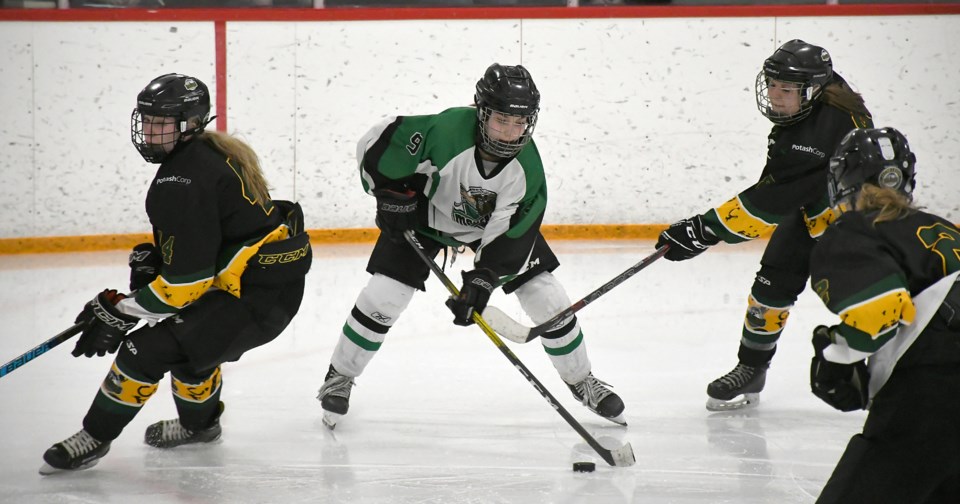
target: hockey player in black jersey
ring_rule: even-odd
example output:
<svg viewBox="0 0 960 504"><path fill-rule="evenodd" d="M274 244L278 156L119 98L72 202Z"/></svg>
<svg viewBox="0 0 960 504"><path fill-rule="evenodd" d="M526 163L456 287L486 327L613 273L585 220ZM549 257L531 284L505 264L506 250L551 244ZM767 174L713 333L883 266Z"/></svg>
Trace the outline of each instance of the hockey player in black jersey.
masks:
<svg viewBox="0 0 960 504"><path fill-rule="evenodd" d="M145 430L145 443L160 448L215 441L221 436L221 363L238 360L243 353L277 338L298 311L311 258L309 238L303 231L303 217L298 204L271 199L256 154L243 142L225 134L203 130L209 121L210 99L207 87L198 78L169 73L153 80L139 94L131 119L132 142L146 161L160 165L146 195L146 210L153 229L154 242L138 245L130 257L130 295L107 289L88 302L75 322L86 324L73 352L75 357L119 352L83 420L83 429L46 450L41 474L93 467L155 391L161 378L169 371L178 418L154 423ZM148 324L130 332L141 320Z"/></svg>
<svg viewBox="0 0 960 504"><path fill-rule="evenodd" d="M821 504L860 503L883 504L888 503L935 504L960 502L960 285L956 282L960 271L960 230L944 218L917 209L911 204L914 182L915 158L902 134L893 128L855 130L846 136L831 163L828 183L831 202L844 212L825 232L811 254L811 285L829 310L841 318L835 326L818 326L812 335L815 354L811 364L811 389L817 396L840 411L870 409L861 434L854 435L817 501Z"/></svg>
<svg viewBox="0 0 960 504"><path fill-rule="evenodd" d="M734 244L770 235L748 301L738 353L739 362L733 370L708 385L707 410L725 410L756 406L765 383L765 376L791 307L805 287L810 251L816 240L835 216L829 206L825 186L828 159L846 133L855 128L873 126L862 99L833 69L831 57L825 49L799 40L791 40L780 47L766 60L756 79L756 102L761 113L775 124L767 139L767 162L757 182L716 208L673 224L660 235L657 246L672 245L665 258L678 262L694 257L720 241Z"/></svg>
<svg viewBox="0 0 960 504"><path fill-rule="evenodd" d="M537 122L540 95L530 74L524 67L492 64L476 85L475 107L452 108L433 115L391 117L372 128L358 144L359 171L364 190L376 198L377 210L376 222L381 232L366 269L373 276L360 294L341 331L325 380L318 393L327 426L333 429L339 417L347 413L352 386L375 354L417 290L424 290L430 270L401 235L412 228L429 256L436 256L441 249L466 246L475 251L474 267L464 273L459 297L447 301L457 325L470 325L473 311L482 312L493 290L502 285L505 293L515 293L527 314L539 324L571 304L567 293L551 272L560 265L539 230L548 199L542 162L532 135ZM607 385L593 376L579 322L575 316L542 336L542 347L576 399L592 411L616 423L623 423L623 402Z"/></svg>

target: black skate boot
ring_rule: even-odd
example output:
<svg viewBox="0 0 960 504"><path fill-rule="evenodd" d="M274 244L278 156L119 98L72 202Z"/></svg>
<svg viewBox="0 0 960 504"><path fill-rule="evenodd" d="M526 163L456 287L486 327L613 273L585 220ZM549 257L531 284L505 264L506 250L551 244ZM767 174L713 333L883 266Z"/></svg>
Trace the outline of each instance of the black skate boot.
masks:
<svg viewBox="0 0 960 504"><path fill-rule="evenodd" d="M218 440L221 436L222 430L219 419L224 410L223 402L219 402L217 414L210 426L201 430L189 430L182 426L179 419L165 420L154 423L146 428L144 439L145 443L156 448L171 448L187 444L208 443Z"/></svg>
<svg viewBox="0 0 960 504"><path fill-rule="evenodd" d="M766 373L770 363L764 363L758 366L753 366L739 363L733 370L709 384L707 388L708 398L706 408L711 411L726 411L756 407L759 403L759 393L764 389Z"/></svg>
<svg viewBox="0 0 960 504"><path fill-rule="evenodd" d="M110 442L99 441L84 430L82 430L61 442L55 444L44 453L43 458L45 463L39 470L40 474L47 475L63 471L81 470L90 468L97 464L99 460L109 452Z"/></svg>
<svg viewBox="0 0 960 504"><path fill-rule="evenodd" d="M574 397L591 411L606 419L623 426L627 425L623 416L624 404L619 396L608 388L610 385L595 378L591 372L585 379L575 385L567 384Z"/></svg>
<svg viewBox="0 0 960 504"><path fill-rule="evenodd" d="M346 414L349 408L349 399L352 387L355 383L353 378L345 376L336 371L332 364L330 364L324 383L319 390L317 398L321 403L321 406L324 411L323 416L323 423L331 430L335 428L336 424L342 416Z"/></svg>

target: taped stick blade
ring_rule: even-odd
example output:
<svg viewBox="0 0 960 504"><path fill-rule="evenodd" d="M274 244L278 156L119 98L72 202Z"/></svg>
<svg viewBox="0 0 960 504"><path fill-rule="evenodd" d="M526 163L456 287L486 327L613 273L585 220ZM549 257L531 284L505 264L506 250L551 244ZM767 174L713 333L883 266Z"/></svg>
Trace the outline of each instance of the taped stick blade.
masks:
<svg viewBox="0 0 960 504"><path fill-rule="evenodd" d="M611 451L611 455L614 463L612 465L619 467L628 467L634 465L636 462L635 454L631 445L629 442L620 447L612 450Z"/></svg>
<svg viewBox="0 0 960 504"><path fill-rule="evenodd" d="M482 317L494 331L506 339L518 343L526 343L531 329L519 323L507 315L501 310L494 306L487 306L482 313Z"/></svg>

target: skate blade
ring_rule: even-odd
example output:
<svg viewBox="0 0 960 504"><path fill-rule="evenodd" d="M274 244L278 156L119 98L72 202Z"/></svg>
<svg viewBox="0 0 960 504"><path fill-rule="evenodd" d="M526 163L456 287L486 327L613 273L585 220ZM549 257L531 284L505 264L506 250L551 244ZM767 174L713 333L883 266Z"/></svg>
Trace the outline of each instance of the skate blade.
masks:
<svg viewBox="0 0 960 504"><path fill-rule="evenodd" d="M706 409L710 411L718 412L740 410L754 408L759 405L759 393L748 393L737 396L730 400L715 399L709 396L706 405Z"/></svg>
<svg viewBox="0 0 960 504"><path fill-rule="evenodd" d="M99 458L73 469L64 469L56 468L50 465L45 462L43 464L39 469L39 474L44 476L49 475L67 472L73 472L88 469L94 466L99 462Z"/></svg>
<svg viewBox="0 0 960 504"><path fill-rule="evenodd" d="M327 411L324 411L322 419L323 424L330 430L334 430L339 420L343 415L338 414Z"/></svg>
<svg viewBox="0 0 960 504"><path fill-rule="evenodd" d="M621 414L616 417L609 418L607 417L602 417L609 421L621 426L627 426L627 423L623 414Z"/></svg>

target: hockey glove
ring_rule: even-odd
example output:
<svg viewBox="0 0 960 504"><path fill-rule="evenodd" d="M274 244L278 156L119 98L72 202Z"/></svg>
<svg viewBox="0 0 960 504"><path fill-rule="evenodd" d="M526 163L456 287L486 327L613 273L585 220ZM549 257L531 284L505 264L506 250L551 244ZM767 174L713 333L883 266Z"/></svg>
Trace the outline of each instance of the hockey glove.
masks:
<svg viewBox="0 0 960 504"><path fill-rule="evenodd" d="M417 225L417 200L416 193L410 190L401 192L385 189L373 191L377 201L376 225L387 238L396 243L404 242L403 234L405 231L415 229Z"/></svg>
<svg viewBox="0 0 960 504"><path fill-rule="evenodd" d="M129 287L132 292L146 286L154 280L160 272L161 264L161 258L155 246L151 243L142 243L135 246L129 257L128 262L130 269L130 282Z"/></svg>
<svg viewBox="0 0 960 504"><path fill-rule="evenodd" d="M467 326L474 323L472 317L474 313L482 313L488 302L492 292L496 288L498 281L497 275L491 270L483 268L479 268L469 271L462 272L463 284L458 297L451 297L446 301L446 305L454 314L454 325Z"/></svg>
<svg viewBox="0 0 960 504"><path fill-rule="evenodd" d="M91 357L95 354L102 357L107 353L115 353L127 333L135 327L139 319L135 317L121 313L114 305L126 297L115 290L109 289L100 293L92 300L86 304L82 312L77 317L74 323L84 323L85 327L72 353L74 357L84 356Z"/></svg>
<svg viewBox="0 0 960 504"><path fill-rule="evenodd" d="M668 244L670 248L664 256L668 261L681 261L693 258L703 252L710 246L717 244L720 240L703 224L701 216L697 215L689 219L683 219L673 224L661 233L656 244L656 249Z"/></svg>
<svg viewBox="0 0 960 504"><path fill-rule="evenodd" d="M865 362L863 360L850 364L841 364L830 362L824 358L823 351L832 341L829 328L820 324L813 330L813 345L816 353L811 362L810 379L812 393L835 409L846 412L863 409L867 406L869 375Z"/></svg>

